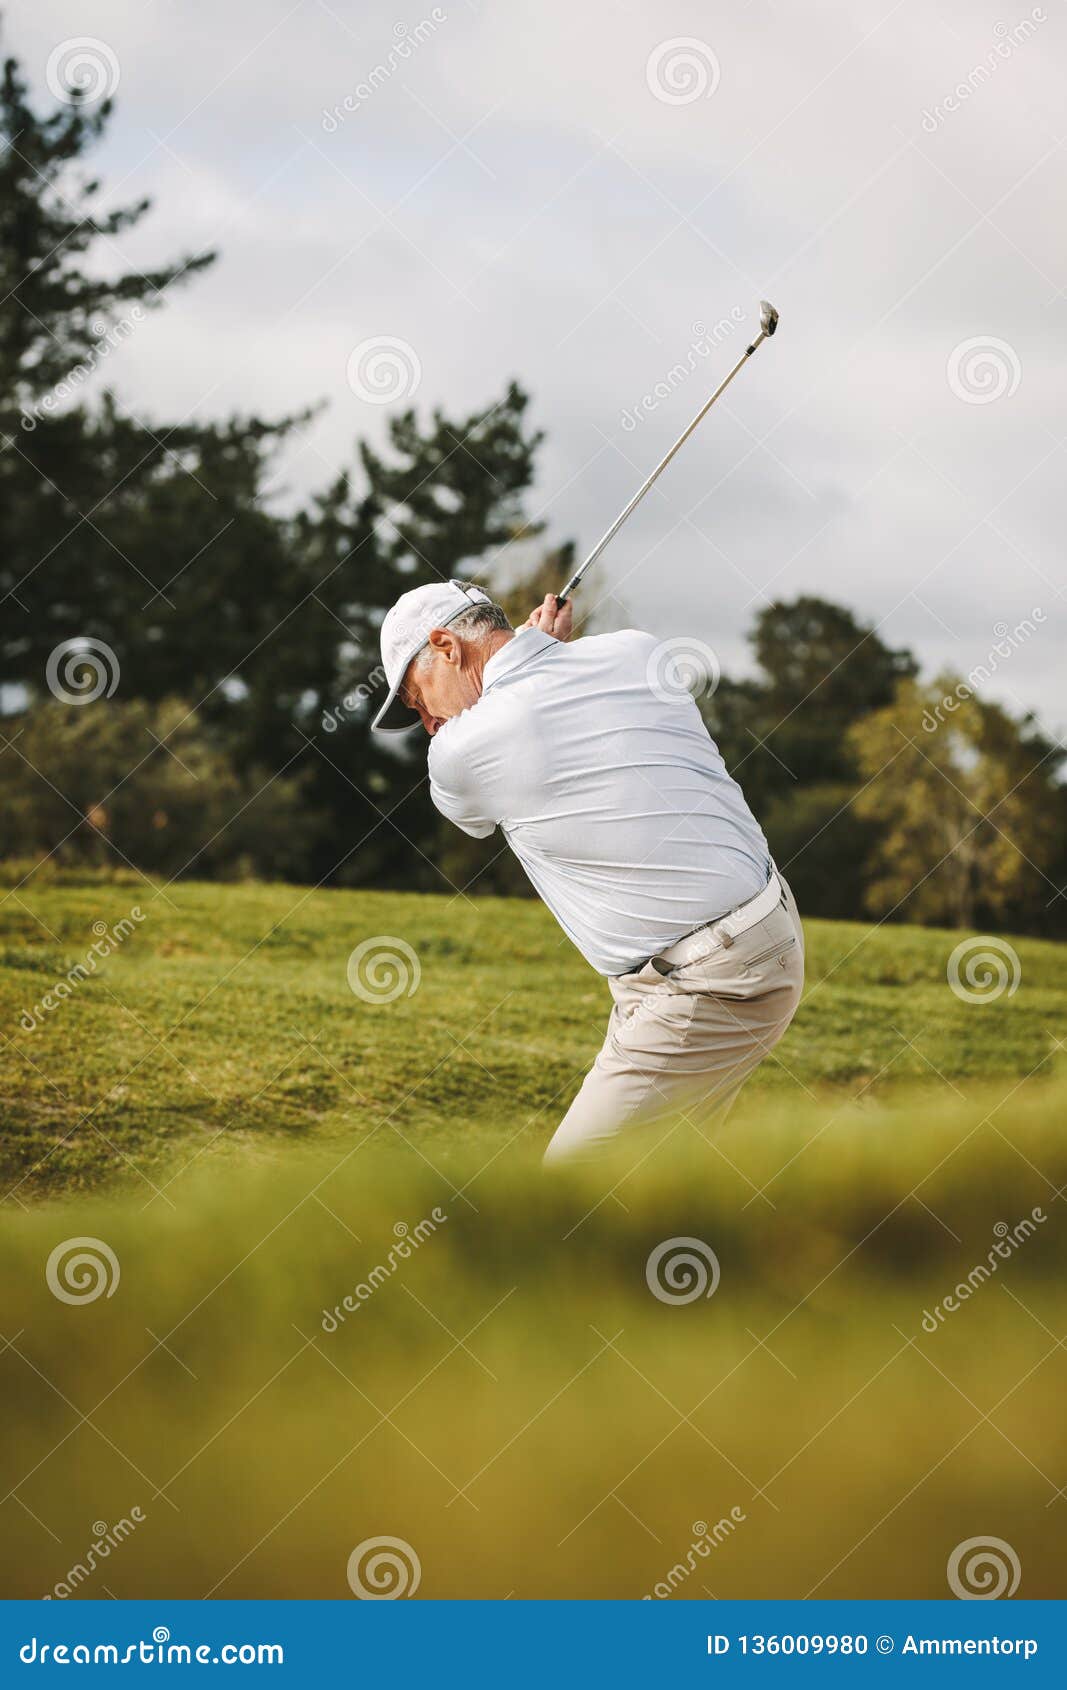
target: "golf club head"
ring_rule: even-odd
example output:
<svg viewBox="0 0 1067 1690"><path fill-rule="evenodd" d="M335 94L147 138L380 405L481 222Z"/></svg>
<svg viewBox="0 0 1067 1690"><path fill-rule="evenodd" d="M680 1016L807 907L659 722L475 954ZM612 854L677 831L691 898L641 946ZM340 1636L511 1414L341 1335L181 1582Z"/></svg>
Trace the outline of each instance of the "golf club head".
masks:
<svg viewBox="0 0 1067 1690"><path fill-rule="evenodd" d="M778 311L768 302L764 300L760 302L760 326L763 333L768 337L774 334L778 324L779 316Z"/></svg>

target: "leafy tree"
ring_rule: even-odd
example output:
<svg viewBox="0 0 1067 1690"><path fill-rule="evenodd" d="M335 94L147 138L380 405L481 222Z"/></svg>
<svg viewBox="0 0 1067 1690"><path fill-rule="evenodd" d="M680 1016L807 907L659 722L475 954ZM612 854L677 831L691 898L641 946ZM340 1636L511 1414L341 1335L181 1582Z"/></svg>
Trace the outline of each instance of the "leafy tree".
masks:
<svg viewBox="0 0 1067 1690"><path fill-rule="evenodd" d="M763 826L776 861L788 875L805 913L831 917L855 916L863 905L875 828L852 807L861 778L849 730L874 710L888 705L900 680L914 676L917 667L910 653L885 646L871 627L859 621L847 607L805 594L792 601L776 601L758 614L750 637L759 673L739 681L726 676L703 707L709 727Z"/></svg>
<svg viewBox="0 0 1067 1690"><path fill-rule="evenodd" d="M888 703L897 680L915 675L916 662L909 652L887 648L870 625L859 622L847 607L816 597L803 595L790 603L780 601L762 610L757 617L752 639L756 659L766 678L768 704L783 711L796 709L809 700L816 700L819 715L845 721Z"/></svg>
<svg viewBox="0 0 1067 1690"><path fill-rule="evenodd" d="M879 834L875 823L858 815L854 803L856 789L849 783L812 783L771 799L760 817L775 863L788 880L803 913L838 919L856 919L864 908L872 854Z"/></svg>
<svg viewBox="0 0 1067 1690"><path fill-rule="evenodd" d="M708 721L729 763L757 807L807 784L855 781L857 769L846 738L850 726L871 711L889 703L898 680L916 675L917 665L910 653L886 646L871 627L857 620L846 607L805 594L790 602L779 600L760 611L750 639L760 672L756 680L722 684L708 705Z"/></svg>
<svg viewBox="0 0 1067 1690"><path fill-rule="evenodd" d="M850 746L866 782L853 801L856 814L878 826L866 903L872 913L963 927L1012 919L1032 926L1056 891L1046 874L1055 859L1064 804L1054 776L1064 753L1047 741L1030 718L1019 721L998 705L973 697L947 712L943 701L952 697L958 678L947 674L925 689L910 679L899 683L891 705L873 712L850 730Z"/></svg>
<svg viewBox="0 0 1067 1690"><path fill-rule="evenodd" d="M77 705L51 700L24 716L5 720L3 754L0 758L0 857L26 859L28 869L46 855L62 866L133 867L173 877L183 873L222 877L247 873L276 876L299 869L314 823L298 781L253 767L237 768L218 738L185 702L173 698L157 704L103 698Z"/></svg>

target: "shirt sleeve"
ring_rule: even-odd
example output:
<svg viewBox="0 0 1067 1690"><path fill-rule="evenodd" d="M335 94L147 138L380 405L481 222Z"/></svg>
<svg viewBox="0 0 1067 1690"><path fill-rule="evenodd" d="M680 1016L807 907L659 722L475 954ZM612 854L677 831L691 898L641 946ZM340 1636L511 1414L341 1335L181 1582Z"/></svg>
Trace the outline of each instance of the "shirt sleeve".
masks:
<svg viewBox="0 0 1067 1690"><path fill-rule="evenodd" d="M439 733L431 742L428 764L431 798L438 811L469 835L478 838L488 837L497 827L497 819L485 814L486 804L484 797L479 794L477 776L472 759L450 750Z"/></svg>

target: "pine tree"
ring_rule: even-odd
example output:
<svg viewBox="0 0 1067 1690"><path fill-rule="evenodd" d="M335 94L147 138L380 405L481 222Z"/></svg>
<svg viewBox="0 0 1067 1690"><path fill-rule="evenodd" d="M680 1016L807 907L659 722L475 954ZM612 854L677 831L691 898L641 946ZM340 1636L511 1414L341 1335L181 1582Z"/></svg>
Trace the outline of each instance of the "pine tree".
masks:
<svg viewBox="0 0 1067 1690"><path fill-rule="evenodd" d="M228 420L207 425L138 419L109 394L90 406L86 382L168 296L213 263L214 253L191 254L149 272L131 268L104 276L89 262L91 256L121 257L121 237L150 210L147 198L108 212L98 210L102 183L84 171L83 158L101 137L112 111L109 100L90 111L77 95L48 115L37 115L16 62L6 61L0 87L0 598L3 603L0 677L34 695L44 689L48 658L60 643L79 638L105 642L115 652L124 696L163 697L179 691L196 703L207 696L209 714L226 714L215 690L295 599L294 570L282 537L257 506L271 454L297 421ZM307 679L299 664L285 677L288 694L297 697Z"/></svg>

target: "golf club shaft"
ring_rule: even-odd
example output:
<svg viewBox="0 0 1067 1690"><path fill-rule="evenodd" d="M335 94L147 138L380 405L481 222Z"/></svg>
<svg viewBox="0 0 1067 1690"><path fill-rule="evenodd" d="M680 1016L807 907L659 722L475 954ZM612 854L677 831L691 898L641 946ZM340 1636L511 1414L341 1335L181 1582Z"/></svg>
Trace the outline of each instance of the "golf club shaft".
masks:
<svg viewBox="0 0 1067 1690"><path fill-rule="evenodd" d="M705 416L768 334L768 330L763 327L733 367L594 547L558 595L558 606L562 608L589 568L597 559Z"/></svg>

